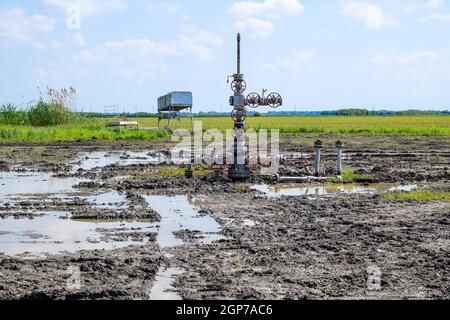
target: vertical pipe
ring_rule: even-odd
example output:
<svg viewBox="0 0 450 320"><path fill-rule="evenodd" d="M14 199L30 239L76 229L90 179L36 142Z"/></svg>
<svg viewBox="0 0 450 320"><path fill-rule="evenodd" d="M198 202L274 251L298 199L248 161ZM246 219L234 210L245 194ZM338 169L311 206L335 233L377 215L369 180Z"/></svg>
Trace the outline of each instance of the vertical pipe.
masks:
<svg viewBox="0 0 450 320"><path fill-rule="evenodd" d="M192 105L190 108L190 117L191 127L191 131L194 132L193 116L192 109Z"/></svg>
<svg viewBox="0 0 450 320"><path fill-rule="evenodd" d="M187 163L186 166L185 173L185 177L189 179L193 177L193 172L191 163Z"/></svg>
<svg viewBox="0 0 450 320"><path fill-rule="evenodd" d="M237 73L239 76L240 72L240 57L241 59L240 50L240 46L241 38L240 33L238 33L237 38Z"/></svg>
<svg viewBox="0 0 450 320"><path fill-rule="evenodd" d="M234 150L233 148L234 162L233 162L236 166L238 163L238 140L236 136L234 139Z"/></svg>
<svg viewBox="0 0 450 320"><path fill-rule="evenodd" d="M322 141L318 140L319 141L316 141L314 145L315 151L315 175L316 177L320 177L320 169L321 153L321 149L323 146L323 145Z"/></svg>
<svg viewBox="0 0 450 320"><path fill-rule="evenodd" d="M342 173L342 152L344 145L344 143L340 140L336 142L337 161L337 168L336 166L337 174L338 175L340 176Z"/></svg>
<svg viewBox="0 0 450 320"><path fill-rule="evenodd" d="M168 123L168 128L169 132L171 130L172 116L172 107L169 107Z"/></svg>
<svg viewBox="0 0 450 320"><path fill-rule="evenodd" d="M161 121L160 116L161 114L159 110L158 115L158 129L160 129L160 119Z"/></svg>

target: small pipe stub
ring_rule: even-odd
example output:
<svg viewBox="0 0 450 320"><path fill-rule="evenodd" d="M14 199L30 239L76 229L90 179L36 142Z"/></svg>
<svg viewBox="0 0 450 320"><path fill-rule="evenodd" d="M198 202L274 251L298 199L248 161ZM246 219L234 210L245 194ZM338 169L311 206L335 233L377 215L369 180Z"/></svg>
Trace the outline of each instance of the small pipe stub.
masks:
<svg viewBox="0 0 450 320"><path fill-rule="evenodd" d="M340 149L344 148L344 142L340 140L336 142L336 148Z"/></svg>
<svg viewBox="0 0 450 320"><path fill-rule="evenodd" d="M185 175L186 178L191 179L193 177L193 173L192 166L191 164L187 164L186 166Z"/></svg>
<svg viewBox="0 0 450 320"><path fill-rule="evenodd" d="M314 145L315 151L314 168L315 166L315 175L316 177L320 177L320 170L321 154L321 150L323 146L323 142L319 140L317 140Z"/></svg>
<svg viewBox="0 0 450 320"><path fill-rule="evenodd" d="M323 142L321 140L317 140L314 145L315 148L319 148L319 149L323 147Z"/></svg>

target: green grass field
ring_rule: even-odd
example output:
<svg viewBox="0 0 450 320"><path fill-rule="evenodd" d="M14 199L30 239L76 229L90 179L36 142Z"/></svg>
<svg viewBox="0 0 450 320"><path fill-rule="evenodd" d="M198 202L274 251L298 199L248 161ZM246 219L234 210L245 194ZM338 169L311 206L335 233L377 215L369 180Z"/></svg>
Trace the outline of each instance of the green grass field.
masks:
<svg viewBox="0 0 450 320"><path fill-rule="evenodd" d="M385 116L339 117L335 116L321 117L253 117L247 118L246 123L247 128L260 129L280 129L280 133L304 133L382 135L433 135L450 136L450 116ZM92 139L105 140L132 139L155 139L169 136L165 132L152 130L115 132L105 129L105 119L88 120L86 124L73 124L43 127L38 127L18 125L6 125L0 124L0 142L25 141L40 141L44 142L59 141L71 141ZM201 121L203 130L214 128L224 130L232 128L233 123L230 117L205 117L203 118L195 118L195 121ZM138 121L142 127L157 127L157 118L130 118L129 121ZM183 119L183 126L189 126L188 119Z"/></svg>
<svg viewBox="0 0 450 320"><path fill-rule="evenodd" d="M413 191L411 192L389 193L382 194L382 199L385 201L398 201L402 202L406 201L415 202L426 202L435 201L450 202L450 192L444 192L422 191Z"/></svg>
<svg viewBox="0 0 450 320"><path fill-rule="evenodd" d="M138 131L124 130L120 132L109 130L102 124L97 126L69 125L63 125L47 127L16 126L6 125L0 125L0 142L53 142L72 141L96 139L97 140L145 140L156 139L165 137L169 137L168 133L162 130L142 131Z"/></svg>
<svg viewBox="0 0 450 320"><path fill-rule="evenodd" d="M336 134L370 134L413 135L450 135L450 116L355 116L348 116L340 117L336 116L318 117L306 117L295 116L291 117L253 117L247 118L246 123L247 128L260 129L280 129L281 133L313 133ZM223 117L206 117L202 118L195 118L195 121L202 121L203 130L213 128L217 128L221 130L232 128L232 122L231 118ZM148 127L157 127L157 120L148 118L146 119L138 118L137 121ZM183 119L183 125L187 126L190 125L188 120Z"/></svg>

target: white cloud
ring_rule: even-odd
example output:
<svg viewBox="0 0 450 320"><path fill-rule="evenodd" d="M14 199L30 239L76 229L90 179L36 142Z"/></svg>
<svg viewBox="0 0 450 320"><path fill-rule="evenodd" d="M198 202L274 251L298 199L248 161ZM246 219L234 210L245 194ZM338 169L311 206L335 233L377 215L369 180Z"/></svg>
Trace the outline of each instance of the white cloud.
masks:
<svg viewBox="0 0 450 320"><path fill-rule="evenodd" d="M387 54L379 53L373 57L372 61L385 64L410 64L415 63L421 61L433 61L438 59L439 55L432 51L425 51L421 52L407 54Z"/></svg>
<svg viewBox="0 0 450 320"><path fill-rule="evenodd" d="M450 14L435 13L430 15L419 19L419 22L428 22L432 21L445 22L450 22Z"/></svg>
<svg viewBox="0 0 450 320"><path fill-rule="evenodd" d="M263 2L246 1L234 3L232 7L229 9L229 13L235 17L239 19L243 19L251 17L278 17L288 15L296 15L300 14L304 12L304 8L302 4L297 0L267 0Z"/></svg>
<svg viewBox="0 0 450 320"><path fill-rule="evenodd" d="M223 41L221 37L208 31L192 29L187 28L183 30L178 41L173 43L158 43L146 38L132 38L105 42L100 44L89 50L85 49L79 52L75 57L76 61L80 63L97 63L114 65L116 70L123 70L119 73L125 74L128 66L155 60L158 58L182 56L186 54L190 54L202 60L207 60L213 58L213 48L223 45Z"/></svg>
<svg viewBox="0 0 450 320"><path fill-rule="evenodd" d="M0 10L0 37L5 37L16 41L23 42L29 41L34 39L36 35L41 34L49 33L55 29L55 20L44 15L37 15L27 16L21 8L13 8L11 9L6 9Z"/></svg>
<svg viewBox="0 0 450 320"><path fill-rule="evenodd" d="M147 10L152 11L159 10L174 14L180 12L181 10L178 4L174 3L166 2L155 1L151 2L147 0L144 4Z"/></svg>
<svg viewBox="0 0 450 320"><path fill-rule="evenodd" d="M165 72L167 69L166 65L162 64L138 64L133 66L121 67L111 70L111 75L120 77L126 79L130 80L131 79L136 80L139 82L145 81L144 80L152 77L156 74L161 72Z"/></svg>
<svg viewBox="0 0 450 320"><path fill-rule="evenodd" d="M34 78L47 82L50 81L58 81L62 79L64 75L64 73L62 69L57 68L55 64L51 63L48 63L46 67L42 68L42 67L35 69L32 74Z"/></svg>
<svg viewBox="0 0 450 320"><path fill-rule="evenodd" d="M65 46L72 46L74 45L78 47L83 47L85 44L84 38L82 34L78 33L67 33L63 41L55 40L55 39L48 42L43 43L45 42L36 41L32 44L33 48L40 51L45 51L49 49L59 49L64 47Z"/></svg>
<svg viewBox="0 0 450 320"><path fill-rule="evenodd" d="M380 29L384 27L398 25L398 21L393 17L387 14L378 6L367 2L355 1L341 1L341 14L354 17L360 19L366 24L367 28L372 30L376 29Z"/></svg>
<svg viewBox="0 0 450 320"><path fill-rule="evenodd" d="M120 41L109 41L104 43L100 48L106 49L112 52L130 52L130 54L151 55L153 54L165 56L170 55L178 55L175 49L172 45L168 45L154 42L149 39L145 38L138 38L136 39L127 39Z"/></svg>
<svg viewBox="0 0 450 320"><path fill-rule="evenodd" d="M243 31L249 30L252 34L262 36L269 35L273 33L274 27L273 23L270 21L257 19L255 18L248 18L243 20L239 20L235 22L236 27Z"/></svg>
<svg viewBox="0 0 450 320"><path fill-rule="evenodd" d="M181 49L185 52L190 53L202 60L210 60L213 56L213 47L221 46L224 43L221 37L213 33L207 31L201 30L190 30L186 30L180 37L180 43Z"/></svg>
<svg viewBox="0 0 450 320"><path fill-rule="evenodd" d="M41 42L37 41L32 44L33 48L39 51L45 51L49 49L58 49L63 47L63 43L59 41L55 40L51 40L48 44Z"/></svg>
<svg viewBox="0 0 450 320"><path fill-rule="evenodd" d="M435 9L443 5L444 3L444 1L442 0L426 0L425 6L429 9Z"/></svg>
<svg viewBox="0 0 450 320"><path fill-rule="evenodd" d="M187 14L183 14L182 13L181 18L186 21L190 21L192 20L191 16L190 16Z"/></svg>
<svg viewBox="0 0 450 320"><path fill-rule="evenodd" d="M180 16L180 18L186 21L190 21L192 19L191 18L188 14L184 13L179 5L175 3L163 1L145 1L144 4L145 8L149 11L159 11Z"/></svg>
<svg viewBox="0 0 450 320"><path fill-rule="evenodd" d="M296 53L292 56L283 58L279 62L275 63L268 63L263 65L263 68L269 71L300 71L304 69L304 65L312 62L314 58L314 54L309 51L301 51Z"/></svg>
<svg viewBox="0 0 450 320"><path fill-rule="evenodd" d="M440 7L445 4L444 0L420 0L419 2L415 1L408 1L408 4L403 7L403 11L406 12L412 12L418 10L423 11L424 9L430 11L434 11Z"/></svg>
<svg viewBox="0 0 450 320"><path fill-rule="evenodd" d="M47 50L47 46L44 43L40 42L34 42L33 44L33 48L39 51L43 51Z"/></svg>
<svg viewBox="0 0 450 320"><path fill-rule="evenodd" d="M177 56L181 54L174 45L153 42L152 40L145 38L132 38L116 41L109 41L96 46L93 50L84 50L77 56L77 60L87 62L101 62L120 63L126 61L133 61L137 59L146 59L158 56Z"/></svg>
<svg viewBox="0 0 450 320"><path fill-rule="evenodd" d="M143 84L150 78L161 72L165 72L167 67L159 58L181 56L182 52L175 45L155 42L147 38L131 38L120 40L110 41L99 44L91 49L82 49L74 58L73 65L77 66L76 72L84 71L87 75L94 66L98 70L105 70L103 73L113 77L134 81L138 84Z"/></svg>
<svg viewBox="0 0 450 320"><path fill-rule="evenodd" d="M266 0L263 2L247 1L237 2L232 5L228 12L235 20L235 26L239 29L244 30L248 30L253 34L262 36L269 35L273 32L274 28L272 21L273 19L285 16L293 16L298 15L304 12L304 7L299 0Z"/></svg>
<svg viewBox="0 0 450 320"><path fill-rule="evenodd" d="M71 34L72 40L72 42L76 45L80 47L83 47L85 45L85 41L84 36L80 33L76 32L76 33Z"/></svg>
<svg viewBox="0 0 450 320"><path fill-rule="evenodd" d="M53 49L58 49L63 47L63 43L57 40L54 40L50 41L50 47Z"/></svg>
<svg viewBox="0 0 450 320"><path fill-rule="evenodd" d="M57 7L61 9L66 10L73 6L79 6L81 9L81 14L92 15L100 13L105 11L109 11L122 10L126 8L126 0L42 0L44 4Z"/></svg>

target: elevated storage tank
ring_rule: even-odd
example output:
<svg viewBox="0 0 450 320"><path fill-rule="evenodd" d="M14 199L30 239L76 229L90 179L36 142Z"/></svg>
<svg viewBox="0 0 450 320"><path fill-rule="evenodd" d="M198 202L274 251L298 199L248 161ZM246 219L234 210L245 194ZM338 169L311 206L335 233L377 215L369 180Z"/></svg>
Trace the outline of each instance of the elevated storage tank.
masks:
<svg viewBox="0 0 450 320"><path fill-rule="evenodd" d="M159 98L158 101L158 111L162 112L167 111L165 112L174 111L179 111L191 108L193 104L193 96L191 92L172 92L168 94Z"/></svg>
<svg viewBox="0 0 450 320"><path fill-rule="evenodd" d="M177 119L180 127L182 126L181 118L183 114L181 111L185 110L189 110L189 116L191 124L191 129L193 126L193 118L192 113L193 101L193 97L192 92L183 91L179 91L175 92L172 92L158 98L158 128L161 128L161 121L165 119L168 120L166 129L170 131L172 130L172 121Z"/></svg>

